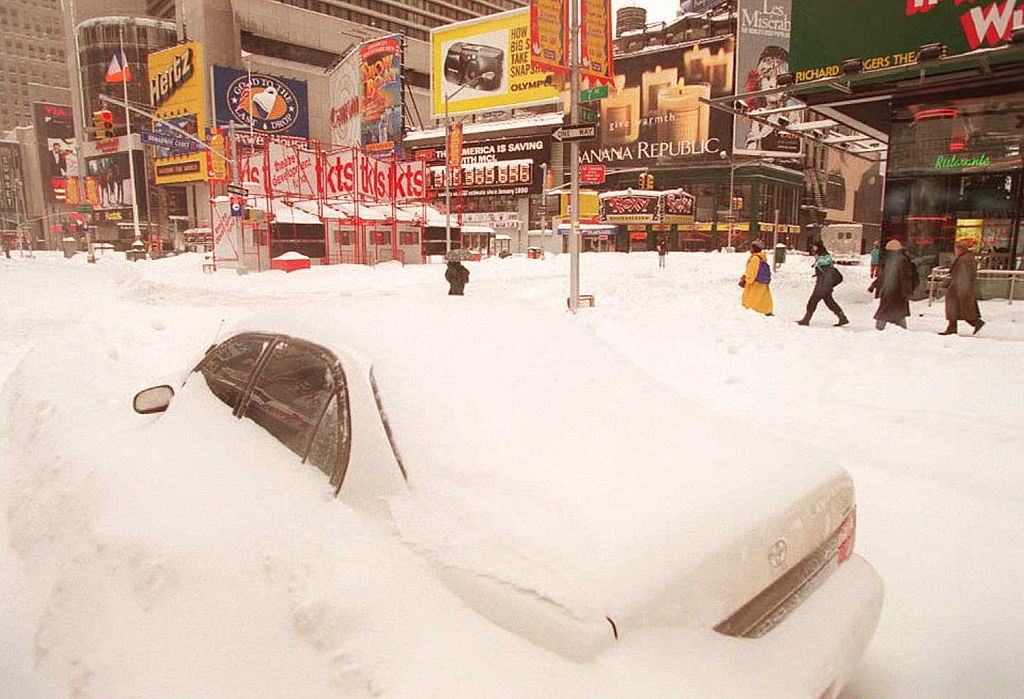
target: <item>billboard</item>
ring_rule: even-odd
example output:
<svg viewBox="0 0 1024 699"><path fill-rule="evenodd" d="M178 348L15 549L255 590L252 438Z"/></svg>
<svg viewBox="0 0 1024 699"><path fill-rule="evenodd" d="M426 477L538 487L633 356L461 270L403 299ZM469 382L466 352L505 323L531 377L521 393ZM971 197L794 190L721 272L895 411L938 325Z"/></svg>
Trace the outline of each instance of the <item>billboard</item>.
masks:
<svg viewBox="0 0 1024 699"><path fill-rule="evenodd" d="M403 40L400 35L392 35L363 44L359 50L359 66L362 94L360 128L361 138L360 143L369 154L376 156L401 156L401 143L404 122L402 74Z"/></svg>
<svg viewBox="0 0 1024 699"><path fill-rule="evenodd" d="M146 208L144 159L142 150L130 151L133 154L137 188L133 191L128 160L129 151L122 151L86 158L87 189L94 186L99 193L93 210L103 213L98 219L106 221L131 221L133 201L137 197L140 216L144 216Z"/></svg>
<svg viewBox="0 0 1024 699"><path fill-rule="evenodd" d="M945 44L947 55L959 54L979 48L997 46L1008 42L1013 28L1021 25L1024 14L1024 3L1019 0L920 0L846 0L840 3L817 0L793 0L793 11L791 63L798 82L839 76L842 61L852 58L862 58L865 72L906 65L912 73L919 48L925 44L937 42ZM1006 59L998 57L989 57L994 61Z"/></svg>
<svg viewBox="0 0 1024 699"><path fill-rule="evenodd" d="M342 146L356 146L361 144L361 114L362 78L360 70L360 47L357 46L342 58L328 73L330 108L331 143Z"/></svg>
<svg viewBox="0 0 1024 699"><path fill-rule="evenodd" d="M34 117L40 157L40 164L43 180L43 196L46 203L62 203L66 201L67 179L79 176L79 168L75 146L73 120L70 107L46 103L34 103Z"/></svg>
<svg viewBox="0 0 1024 699"><path fill-rule="evenodd" d="M432 70L431 75L431 105L433 118L441 118L445 113L445 97L449 95L448 110L452 114L494 111L558 101L561 95L553 84L552 74L532 67L530 40L530 8L519 9L431 29Z"/></svg>
<svg viewBox="0 0 1024 699"><path fill-rule="evenodd" d="M777 77L790 71L789 55L792 0L738 0L736 64L740 82L739 91L746 93L777 87ZM802 142L796 135L779 131L774 125L788 125L802 120L802 110L770 114L766 118L772 125L741 118L735 120L734 146L737 153L755 156L789 158L800 157ZM789 106L800 107L804 103L783 94L771 94L744 100L747 110L766 109L772 110Z"/></svg>
<svg viewBox="0 0 1024 699"><path fill-rule="evenodd" d="M284 135L305 138L309 137L308 88L306 82L284 78L262 73L255 73L214 65L214 91L216 126L226 126L232 122L264 135Z"/></svg>
<svg viewBox="0 0 1024 699"><path fill-rule="evenodd" d="M518 196L541 193L543 185L543 164L550 161L551 137L543 136L522 136L461 144L461 166L455 170L452 187L461 187L463 196L470 197L497 195ZM444 190L444 178L447 155L444 147L419 148L415 154L416 159L429 164L429 188L437 192Z"/></svg>
<svg viewBox="0 0 1024 699"><path fill-rule="evenodd" d="M155 133L176 137L181 133L167 127L166 121L196 138L203 138L207 124L206 105L206 84L202 45L197 42L187 42L148 55L149 95L154 117L153 129ZM167 148L156 147L154 156L155 184L166 184L207 180L206 154L201 150L182 154Z"/></svg>
<svg viewBox="0 0 1024 699"><path fill-rule="evenodd" d="M732 116L711 108L700 99L733 94L733 38L723 35L698 44L674 46L617 58L615 64L615 83L608 96L599 102L600 122L596 139L581 144L580 157L583 164L607 164L613 166L675 166L719 158L718 152L731 150Z"/></svg>

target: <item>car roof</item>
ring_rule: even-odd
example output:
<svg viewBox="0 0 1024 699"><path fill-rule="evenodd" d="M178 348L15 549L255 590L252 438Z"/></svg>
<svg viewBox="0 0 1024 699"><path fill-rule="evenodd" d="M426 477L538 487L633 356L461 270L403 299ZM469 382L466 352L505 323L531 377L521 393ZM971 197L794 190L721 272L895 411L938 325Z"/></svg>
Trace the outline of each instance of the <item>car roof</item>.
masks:
<svg viewBox="0 0 1024 699"><path fill-rule="evenodd" d="M393 505L401 534L457 565L515 579L511 582L560 600L578 613L607 613L636 607L663 588L676 570L711 555L723 539L736 538L841 470L757 433L659 383L596 336L581 317L461 297L439 296L437 305L388 297L338 300L255 316L237 329L276 332L306 339L371 365L415 496Z"/></svg>

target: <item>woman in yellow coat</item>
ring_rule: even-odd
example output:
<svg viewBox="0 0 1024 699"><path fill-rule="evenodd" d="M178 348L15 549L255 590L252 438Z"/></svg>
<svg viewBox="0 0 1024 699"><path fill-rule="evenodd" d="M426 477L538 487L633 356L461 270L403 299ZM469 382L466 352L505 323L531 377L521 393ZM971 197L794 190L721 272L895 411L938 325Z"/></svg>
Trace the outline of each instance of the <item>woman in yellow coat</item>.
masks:
<svg viewBox="0 0 1024 699"><path fill-rule="evenodd" d="M742 306L751 309L769 316L773 315L773 303L769 285L770 281L770 268L767 263L765 254L760 244L752 241L749 248L750 254L746 264L745 273L740 282L744 289L742 296Z"/></svg>

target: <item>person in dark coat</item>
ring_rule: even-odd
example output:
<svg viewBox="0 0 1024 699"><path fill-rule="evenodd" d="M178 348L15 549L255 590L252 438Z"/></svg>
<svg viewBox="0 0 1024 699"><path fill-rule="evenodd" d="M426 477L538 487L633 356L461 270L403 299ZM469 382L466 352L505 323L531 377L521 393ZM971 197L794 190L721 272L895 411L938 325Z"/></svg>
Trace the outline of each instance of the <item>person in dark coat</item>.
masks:
<svg viewBox="0 0 1024 699"><path fill-rule="evenodd" d="M878 275L867 290L875 292L875 296L880 300L878 308L874 316L876 320L876 329L883 331L887 323L893 323L907 329L906 318L910 315L909 298L918 284L918 275L916 269L906 254L901 242L894 239L887 242L885 247L886 253L883 257Z"/></svg>
<svg viewBox="0 0 1024 699"><path fill-rule="evenodd" d="M840 278L839 274L834 265L834 261L822 242L816 241L811 243L810 252L814 260L813 267L815 278L815 285L807 304L804 317L796 323L804 326L808 325L820 301L824 301L826 305L837 317L836 327L845 325L849 322L844 312L833 297L833 291Z"/></svg>
<svg viewBox="0 0 1024 699"><path fill-rule="evenodd" d="M468 269L457 259L448 260L445 278L450 284L449 295L464 295L464 287L468 283L470 274Z"/></svg>
<svg viewBox="0 0 1024 699"><path fill-rule="evenodd" d="M666 259L668 251L668 245L666 239L659 239L659 240L656 246L659 262L659 268L664 268L666 265Z"/></svg>
<svg viewBox="0 0 1024 699"><path fill-rule="evenodd" d="M975 283L977 272L977 263L970 245L970 241L957 241L955 248L957 256L950 270L950 276L945 298L945 313L948 325L945 331L938 333L943 336L957 334L958 320L964 320L974 327L974 333L978 332L985 323L981 318L975 290Z"/></svg>

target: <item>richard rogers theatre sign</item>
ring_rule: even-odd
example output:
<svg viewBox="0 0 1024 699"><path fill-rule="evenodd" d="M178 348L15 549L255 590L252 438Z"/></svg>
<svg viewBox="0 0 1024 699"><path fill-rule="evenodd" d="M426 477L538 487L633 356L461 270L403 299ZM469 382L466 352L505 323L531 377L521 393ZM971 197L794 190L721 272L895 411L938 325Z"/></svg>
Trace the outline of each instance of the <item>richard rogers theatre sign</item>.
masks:
<svg viewBox="0 0 1024 699"><path fill-rule="evenodd" d="M1008 42L1013 28L1024 25L1024 0L845 0L841 2L817 0L793 0L791 66L798 82L839 76L842 61L852 58L862 58L865 72L903 66L913 69L920 46L931 43L943 43L946 48L946 55L955 55Z"/></svg>

